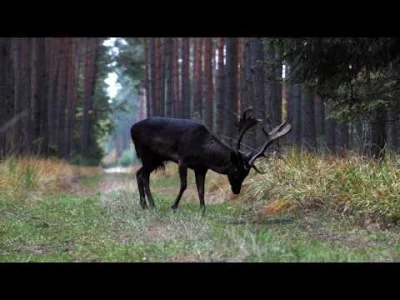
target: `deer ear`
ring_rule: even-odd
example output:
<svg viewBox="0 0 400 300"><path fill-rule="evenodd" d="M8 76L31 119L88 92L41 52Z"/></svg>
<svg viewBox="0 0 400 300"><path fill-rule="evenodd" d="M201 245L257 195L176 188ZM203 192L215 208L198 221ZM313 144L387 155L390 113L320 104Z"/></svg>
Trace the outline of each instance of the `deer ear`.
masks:
<svg viewBox="0 0 400 300"><path fill-rule="evenodd" d="M232 151L231 154L231 159L232 163L236 165L239 164L239 159L236 152Z"/></svg>

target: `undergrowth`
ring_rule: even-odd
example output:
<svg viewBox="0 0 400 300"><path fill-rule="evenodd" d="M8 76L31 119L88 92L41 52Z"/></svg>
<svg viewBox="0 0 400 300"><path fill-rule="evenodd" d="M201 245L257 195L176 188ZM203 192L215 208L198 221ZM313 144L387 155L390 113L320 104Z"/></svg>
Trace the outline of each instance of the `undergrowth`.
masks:
<svg viewBox="0 0 400 300"><path fill-rule="evenodd" d="M71 165L64 161L50 158L46 159L34 157L27 157L21 158L11 157L0 162L0 193L10 196L15 199L19 200L23 200L30 196L32 191L43 192L55 192L64 190L76 178L96 175L101 173L101 169L97 167L84 167Z"/></svg>
<svg viewBox="0 0 400 300"><path fill-rule="evenodd" d="M207 173L206 194L206 202L213 197L225 200L233 200L244 205L249 205L262 214L272 215L289 213L300 215L310 212L317 211L337 217L345 218L365 223L375 223L387 226L398 224L400 220L400 160L394 156L389 157L384 161L379 163L356 155L350 155L344 158L329 156L316 155L307 153L297 154L293 152L288 152L281 156L273 156L259 161L259 166L268 171L265 175L258 174L252 170L249 177L245 179L241 195L232 197L227 177L211 171ZM0 193L9 195L16 199L25 199L29 196L31 191L48 192L65 190L73 180L81 177L97 175L103 171L97 167L86 167L71 165L63 161L52 159L39 159L34 157L20 158L11 157L0 163ZM152 174L152 184L169 187L177 192L179 187L179 178L176 164L167 164L166 170ZM188 185L195 187L193 172L188 172Z"/></svg>
<svg viewBox="0 0 400 300"><path fill-rule="evenodd" d="M284 212L303 214L308 211L323 211L335 216L346 217L357 221L390 225L400 222L400 161L395 157L390 157L380 163L354 155L343 158L331 156L319 156L307 153L297 154L291 152L281 157L270 157L262 162L263 168L269 170L268 174L251 176L247 180L247 187L241 196L241 201L256 201L263 204L261 211L266 214L276 214Z"/></svg>

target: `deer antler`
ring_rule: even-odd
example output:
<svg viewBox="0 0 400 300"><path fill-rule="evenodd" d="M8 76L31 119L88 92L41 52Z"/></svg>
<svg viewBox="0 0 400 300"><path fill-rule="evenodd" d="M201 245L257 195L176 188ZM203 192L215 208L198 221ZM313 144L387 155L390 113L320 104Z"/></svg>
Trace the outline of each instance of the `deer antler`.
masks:
<svg viewBox="0 0 400 300"><path fill-rule="evenodd" d="M264 153L269 144L270 144L274 141L284 136L290 132L292 128L290 123L289 125L288 120L286 120L286 121L279 125L273 129L268 133L266 129L265 130L265 125L262 127L263 131L267 137L267 140L262 147L260 151L255 154L249 161L249 166L254 168L257 172L263 174L263 173L256 169L254 164L255 160L262 156L264 156Z"/></svg>
<svg viewBox="0 0 400 300"><path fill-rule="evenodd" d="M247 130L254 126L259 122L262 121L254 118L250 116L247 116L247 113L252 111L252 108L250 107L243 111L243 112L242 116L239 121L237 125L239 129L239 137L237 143L237 150L235 150L239 153L241 140Z"/></svg>

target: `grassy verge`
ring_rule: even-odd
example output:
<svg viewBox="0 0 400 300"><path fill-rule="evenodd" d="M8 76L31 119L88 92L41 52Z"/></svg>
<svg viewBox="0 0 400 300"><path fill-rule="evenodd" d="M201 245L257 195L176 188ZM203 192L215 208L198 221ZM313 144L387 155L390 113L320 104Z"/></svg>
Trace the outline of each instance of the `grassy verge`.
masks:
<svg viewBox="0 0 400 300"><path fill-rule="evenodd" d="M281 158L272 158L263 164L265 168L271 171L264 175L258 175L250 178L247 182L247 188L240 198L244 201L257 201L261 213L269 215L284 212L289 212L299 215L312 211L320 211L331 217L350 219L363 224L374 224L381 227L390 227L400 223L400 161L395 156L381 163L378 163L355 156L345 158L315 156L308 154L299 155L291 153Z"/></svg>
<svg viewBox="0 0 400 300"><path fill-rule="evenodd" d="M207 217L201 218L193 175L189 173L189 187L182 200L180 210L176 213L171 212L170 207L177 194L179 183L175 165L168 166L166 172L153 175L151 185L157 206L157 211L141 210L133 174L100 174L99 169L70 169L69 165L53 161L8 161L0 166L0 177L3 181L0 202L0 262L39 261L73 262L90 261L108 262L115 261L142 262L217 262L221 261L234 262L304 262L315 261L319 262L400 261L400 232L394 219L375 212L384 211L385 205L394 205L397 186L398 167L395 160L379 165L353 158L346 161L308 156L301 157L288 155L284 158L267 161L265 166L274 171L267 174L250 176L240 197L230 199L226 178L214 173L209 174L207 185ZM377 206L378 210L365 209L363 205L365 199ZM392 226L379 226L381 222ZM211 201L217 197L222 201Z"/></svg>
<svg viewBox="0 0 400 300"><path fill-rule="evenodd" d="M16 200L25 201L36 197L38 195L39 199L42 194L64 191L68 189L72 184L81 178L89 177L102 174L102 170L97 167L84 167L67 164L66 162L54 159L41 159L34 157L17 158L12 157L8 159L0 162L0 194L9 196Z"/></svg>
<svg viewBox="0 0 400 300"><path fill-rule="evenodd" d="M142 211L138 205L138 195L134 192L121 190L100 194L99 199L67 195L56 197L52 196L32 205L15 203L12 199L1 199L0 213L3 217L0 222L0 261L57 261L61 262L98 261L105 262L120 261L143 262L199 262L226 261L230 262L277 261L287 262L310 261L400 261L400 236L397 232L358 228L344 221L325 220L324 216L312 215L299 220L290 216L272 217L250 222L240 217L242 212L240 206L233 206L226 203L209 205L207 218L200 218L198 203L184 203L179 212L174 215L169 208L172 198L164 197L157 197L158 208L156 212Z"/></svg>

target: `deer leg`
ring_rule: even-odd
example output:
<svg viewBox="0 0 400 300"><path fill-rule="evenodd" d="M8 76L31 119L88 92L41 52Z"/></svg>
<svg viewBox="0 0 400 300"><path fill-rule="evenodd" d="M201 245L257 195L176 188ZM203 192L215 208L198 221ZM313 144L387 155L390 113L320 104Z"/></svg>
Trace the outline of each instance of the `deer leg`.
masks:
<svg viewBox="0 0 400 300"><path fill-rule="evenodd" d="M183 194L187 187L187 167L182 165L179 165L179 169L180 183L181 184L179 193L174 203L171 207L174 212L178 209L179 203Z"/></svg>
<svg viewBox="0 0 400 300"><path fill-rule="evenodd" d="M205 209L204 194L205 179L207 171L208 170L195 170L195 176L198 193L199 198L200 202L200 207L202 215L203 217L205 214L206 207Z"/></svg>
<svg viewBox="0 0 400 300"><path fill-rule="evenodd" d="M139 169L136 174L137 182L139 191L140 199L140 206L144 209L148 208L148 207L145 200L144 184L143 177L143 167Z"/></svg>
<svg viewBox="0 0 400 300"><path fill-rule="evenodd" d="M150 190L150 173L155 169L150 169L152 170L144 170L143 172L143 176L142 176L144 183L144 190L148 200L150 208L155 209L155 205L154 200L152 196L152 194Z"/></svg>

